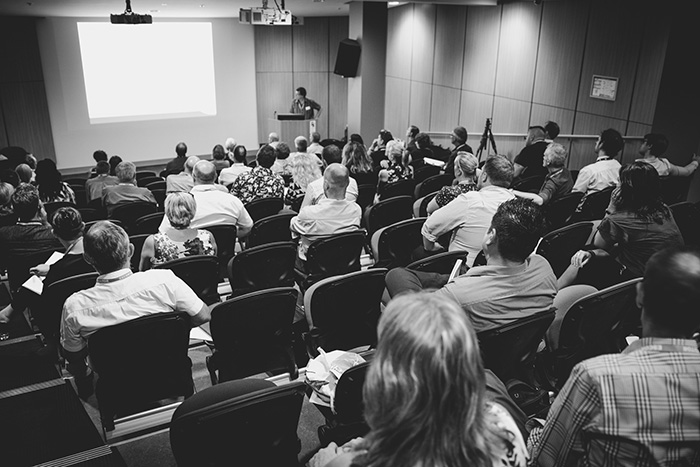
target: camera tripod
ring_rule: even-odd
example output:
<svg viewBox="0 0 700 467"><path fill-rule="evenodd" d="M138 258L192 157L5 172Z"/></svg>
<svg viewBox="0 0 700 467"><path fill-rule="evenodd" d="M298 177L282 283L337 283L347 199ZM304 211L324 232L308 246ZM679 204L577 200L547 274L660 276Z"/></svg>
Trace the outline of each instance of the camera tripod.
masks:
<svg viewBox="0 0 700 467"><path fill-rule="evenodd" d="M491 129L491 121L487 117L484 131L482 134L480 144L475 155L481 166L481 154L486 147L489 141L495 155L497 152L496 144Z"/></svg>

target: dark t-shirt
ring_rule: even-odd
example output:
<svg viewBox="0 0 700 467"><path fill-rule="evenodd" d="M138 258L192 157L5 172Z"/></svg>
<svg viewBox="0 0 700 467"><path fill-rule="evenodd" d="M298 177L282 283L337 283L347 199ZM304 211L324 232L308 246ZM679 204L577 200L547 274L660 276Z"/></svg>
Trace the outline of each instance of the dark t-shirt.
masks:
<svg viewBox="0 0 700 467"><path fill-rule="evenodd" d="M84 259L83 254L67 254L62 258L51 266L44 280L44 291L50 284L69 277L91 272L95 272L95 269L88 263Z"/></svg>
<svg viewBox="0 0 700 467"><path fill-rule="evenodd" d="M349 173L350 177L354 178L358 186L363 185L370 185L377 186L378 176L376 171L369 172L365 172L355 173L351 171Z"/></svg>
<svg viewBox="0 0 700 467"><path fill-rule="evenodd" d="M167 163L166 167L166 171L170 174L176 174L182 172L184 169L184 165L188 157L180 157L178 156L173 159Z"/></svg>
<svg viewBox="0 0 700 467"><path fill-rule="evenodd" d="M543 156L548 144L546 141L539 141L529 146L524 147L514 160L514 162L524 167L524 169L520 174L519 179L540 175L543 176L547 174L547 169L543 165Z"/></svg>
<svg viewBox="0 0 700 467"><path fill-rule="evenodd" d="M463 144L457 147L452 151L448 160L445 166L445 174L449 174L454 176L454 162L458 152L468 152L474 154L472 148L467 144Z"/></svg>
<svg viewBox="0 0 700 467"><path fill-rule="evenodd" d="M16 290L29 276L29 269L44 262L50 256L52 251L62 251L63 247L52 233L51 227L40 222L26 222L0 228L0 264L7 267L11 290Z"/></svg>

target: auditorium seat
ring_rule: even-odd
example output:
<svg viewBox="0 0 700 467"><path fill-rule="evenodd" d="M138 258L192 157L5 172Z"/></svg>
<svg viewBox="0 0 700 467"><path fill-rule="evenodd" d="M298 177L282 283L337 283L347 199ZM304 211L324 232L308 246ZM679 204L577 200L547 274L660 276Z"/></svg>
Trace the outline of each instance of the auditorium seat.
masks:
<svg viewBox="0 0 700 467"><path fill-rule="evenodd" d="M615 187L609 187L600 191L591 193L585 196L582 203L577 211L573 213L568 222L571 223L602 219L604 218L606 209L609 205L612 193Z"/></svg>
<svg viewBox="0 0 700 467"><path fill-rule="evenodd" d="M295 276L294 268L297 255L297 247L296 243L289 241L268 243L247 249L232 257L227 264L229 283L232 290L232 296L237 296L260 290L278 287L294 286Z"/></svg>
<svg viewBox="0 0 700 467"><path fill-rule="evenodd" d="M219 271L218 259L213 256L202 256L190 256L169 261L159 264L153 266L154 269L170 269L192 289L198 296L203 301L209 305L221 301L218 293Z"/></svg>
<svg viewBox="0 0 700 467"><path fill-rule="evenodd" d="M228 274L228 264L232 257L234 256L237 237L237 227L232 225L216 225L203 228L211 233L215 240L217 248L217 256L219 263L219 281L224 281Z"/></svg>
<svg viewBox="0 0 700 467"><path fill-rule="evenodd" d="M583 197L583 192L572 192L552 201L544 207L548 223L548 231L552 231L560 228L567 224L568 220L572 216Z"/></svg>
<svg viewBox="0 0 700 467"><path fill-rule="evenodd" d="M313 241L309 246L306 255L305 271L295 268L296 281L302 291L306 290L314 283L324 278L361 270L360 256L367 242L366 233L362 230L352 232L336 234Z"/></svg>
<svg viewBox="0 0 700 467"><path fill-rule="evenodd" d="M382 200L368 207L364 212L364 225L370 238L373 234L378 229L395 223L399 221L412 218L413 200L413 196L398 196Z"/></svg>
<svg viewBox="0 0 700 467"><path fill-rule="evenodd" d="M428 217L427 208L430 202L434 199L438 192L436 191L434 192L419 198L414 201L413 206L413 217Z"/></svg>
<svg viewBox="0 0 700 467"><path fill-rule="evenodd" d="M463 265L468 255L468 252L464 250L456 250L436 254L413 262L406 266L410 270L446 274L450 274L455 265L458 260L462 260Z"/></svg>
<svg viewBox="0 0 700 467"><path fill-rule="evenodd" d="M158 232L158 229L164 217L164 213L160 212L156 212L139 217L134 222L133 230L132 234L154 234Z"/></svg>
<svg viewBox="0 0 700 467"><path fill-rule="evenodd" d="M385 185L383 190L379 196L379 200L384 200L395 197L402 196L411 196L412 198L416 185L415 179L408 179L406 180L399 180L395 182Z"/></svg>
<svg viewBox="0 0 700 467"><path fill-rule="evenodd" d="M297 214L291 213L280 213L260 219L255 222L246 240L246 247L249 248L269 243L292 240L290 228L290 221Z"/></svg>
<svg viewBox="0 0 700 467"><path fill-rule="evenodd" d="M579 250L584 248L593 230L593 222L579 222L574 224L568 225L547 234L541 239L536 249L536 253L546 258L557 277L561 276L571 263L571 257Z"/></svg>
<svg viewBox="0 0 700 467"><path fill-rule="evenodd" d="M426 218L414 218L401 221L378 230L372 235L371 242L372 251L375 262L373 267L384 267L388 269L406 266L412 261L412 252L424 244L421 230Z"/></svg>
<svg viewBox="0 0 700 467"><path fill-rule="evenodd" d="M144 201L139 201L133 202L119 204L114 207L109 219L119 220L122 224L125 230L129 233L132 231L136 220L148 214L156 213L157 209L156 204Z"/></svg>
<svg viewBox="0 0 700 467"><path fill-rule="evenodd" d="M452 175L446 174L436 175L427 178L416 185L413 196L417 199L437 191L446 186L450 186L454 178Z"/></svg>
<svg viewBox="0 0 700 467"><path fill-rule="evenodd" d="M130 262L131 268L133 272L138 272L140 268L140 263L141 255L143 247L145 241L151 234L145 233L147 234L137 234L129 236L129 241L134 247L134 252L131 258Z"/></svg>
<svg viewBox="0 0 700 467"><path fill-rule="evenodd" d="M254 222L266 217L278 214L282 209L284 205L282 198L261 198L245 204L246 209Z"/></svg>

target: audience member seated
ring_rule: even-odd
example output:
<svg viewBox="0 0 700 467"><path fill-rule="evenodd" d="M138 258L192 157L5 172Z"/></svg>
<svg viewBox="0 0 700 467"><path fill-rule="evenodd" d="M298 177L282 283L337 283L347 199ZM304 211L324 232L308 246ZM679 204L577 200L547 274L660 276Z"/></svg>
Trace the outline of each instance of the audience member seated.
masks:
<svg viewBox="0 0 700 467"><path fill-rule="evenodd" d="M594 150L597 155L596 161L580 169L572 191L580 192L584 193L584 197L590 193L600 191L611 186L617 186L619 183L619 174L621 167L620 163L615 159L622 150L624 146L624 140L619 132L611 128L601 132L595 145Z"/></svg>
<svg viewBox="0 0 700 467"><path fill-rule="evenodd" d="M545 134L545 141L548 143L552 143L556 137L560 134L560 127L556 122L552 121L547 121L544 126Z"/></svg>
<svg viewBox="0 0 700 467"><path fill-rule="evenodd" d="M118 165L122 162L122 158L117 155L115 155L110 157L109 161L108 161L110 165L110 175L115 176L116 176L116 169Z"/></svg>
<svg viewBox="0 0 700 467"><path fill-rule="evenodd" d="M530 126L528 130L524 147L514 159L514 182L522 179L539 175L544 176L548 173L543 163L544 152L548 145L545 140L546 134L544 128L540 126Z"/></svg>
<svg viewBox="0 0 700 467"><path fill-rule="evenodd" d="M467 266L471 266L481 249L482 240L491 223L491 219L501 203L514 197L508 189L512 181L513 173L513 165L505 156L495 155L487 159L477 182L478 191L472 191L457 197L454 201L435 211L429 216L422 228L423 242L423 248L428 255L443 250L437 240L444 234L452 233L448 248L449 251L460 250L465 250L469 253L466 262Z"/></svg>
<svg viewBox="0 0 700 467"><path fill-rule="evenodd" d="M21 183L30 183L34 182L35 176L34 172L28 164L23 163L23 164L18 165L15 169Z"/></svg>
<svg viewBox="0 0 700 467"><path fill-rule="evenodd" d="M291 151L287 143L282 142L278 142L277 146L274 146L275 154L275 161L271 167L272 172L280 176L289 175L288 163L288 159L291 153Z"/></svg>
<svg viewBox="0 0 700 467"><path fill-rule="evenodd" d="M163 232L151 235L145 240L142 249L140 261L140 270L145 271L158 264L177 259L191 256L202 255L216 256L217 248L213 235L208 230L191 228L190 226L197 210L197 204L193 195L189 193L173 193L165 199L165 216L167 216L170 228Z"/></svg>
<svg viewBox="0 0 700 467"><path fill-rule="evenodd" d="M215 166L218 172L224 169L230 167L230 162L226 158L226 153L223 146L219 144L214 146L212 153L212 162Z"/></svg>
<svg viewBox="0 0 700 467"><path fill-rule="evenodd" d="M93 154L93 160L94 158L96 164L95 166L91 168L90 172L88 175L89 177L93 177L98 173L97 170L97 164L102 161L107 162L108 162L108 157L107 153L103 150L96 150Z"/></svg>
<svg viewBox="0 0 700 467"><path fill-rule="evenodd" d="M303 202L301 208L308 206L318 204L321 200L325 198L324 187L324 178L318 178L308 184ZM347 168L344 159L338 146L334 145L329 145L323 148L322 157L324 162L324 166L327 167L335 163L341 163ZM359 192L358 183L349 172L350 177L348 186L345 193L345 200L352 202L356 202Z"/></svg>
<svg viewBox="0 0 700 467"><path fill-rule="evenodd" d="M271 132L268 136L268 144L274 148L276 148L279 143L279 135L275 132Z"/></svg>
<svg viewBox="0 0 700 467"><path fill-rule="evenodd" d="M247 149L242 145L238 145L233 150L232 156L233 158L233 162L231 166L222 170L219 175L219 183L224 186L229 187L239 175L250 171L252 169L246 165Z"/></svg>
<svg viewBox="0 0 700 467"><path fill-rule="evenodd" d="M361 135L356 133L352 133L354 134L351 134L348 141L346 142L355 142L360 144L365 147L365 151L366 149L366 147L364 143L363 139Z"/></svg>
<svg viewBox="0 0 700 467"><path fill-rule="evenodd" d="M58 251L63 247L52 233L52 229L45 221L45 213L39 199L38 189L32 185L23 183L16 188L10 198L18 221L13 225L0 227L0 265L6 267L15 262L20 258L44 251L48 252L52 250ZM18 279L8 274L12 293L15 294L20 288L24 278L28 273L28 269L24 271L14 271L14 273L23 275ZM11 311L6 308L0 314L0 322L8 322ZM19 309L19 305L13 308Z"/></svg>
<svg viewBox="0 0 700 467"><path fill-rule="evenodd" d="M14 188L11 184L4 182L0 182L0 227L5 226L13 225L17 222L17 217L14 212L11 201Z"/></svg>
<svg viewBox="0 0 700 467"><path fill-rule="evenodd" d="M698 308L700 301L700 252L686 248L671 247L655 253L646 264L643 281L637 285L637 303L641 308L642 338L633 342L620 354L603 355L586 360L575 366L569 378L550 409L543 429L533 428L529 442L534 466L604 465L590 462L592 458L619 460L621 465L633 465L636 461L648 465L697 465L700 460L700 354L691 334L700 327ZM619 459L631 444L639 447L639 452L646 451L650 459ZM603 437L601 447L605 452L587 453L587 437Z"/></svg>
<svg viewBox="0 0 700 467"><path fill-rule="evenodd" d="M237 237L245 237L253 226L253 221L240 200L235 196L225 191L221 185L215 184L216 176L216 169L210 161L198 161L193 168L194 187L189 191L193 197L197 207L189 225L190 229L199 229L219 225L233 225L237 227ZM163 220L159 228L160 233L168 232L172 228L168 216L164 216Z"/></svg>
<svg viewBox="0 0 700 467"><path fill-rule="evenodd" d="M249 172L239 175L233 183L231 187L231 192L245 204L258 199L269 198L283 198L284 194L284 182L282 177L273 173L270 169L275 160L275 149L268 145L261 147L257 154L257 166Z"/></svg>
<svg viewBox="0 0 700 467"><path fill-rule="evenodd" d="M475 333L466 316L453 301L423 292L392 300L382 315L378 328L378 346L368 370L363 392L365 419L371 431L363 438L355 439L340 447L333 443L319 451L310 461L309 467L384 466L425 467L430 466L526 466L527 456L524 440L514 420L502 405L487 399L485 391L485 374Z"/></svg>
<svg viewBox="0 0 700 467"><path fill-rule="evenodd" d="M158 204L153 195L146 187L138 187L136 181L136 167L132 162L124 161L119 163L116 169L116 175L119 181L118 185L104 187L103 192L103 205L110 216L117 206L134 202L146 202Z"/></svg>
<svg viewBox="0 0 700 467"><path fill-rule="evenodd" d="M673 164L666 158L662 157L668 148L669 142L666 136L662 134L649 133L644 136L644 139L639 149L639 154L644 157L635 161L648 163L653 166L662 177L669 176L690 176L695 172L700 164L700 156L694 154L690 163L685 166L677 166Z"/></svg>
<svg viewBox="0 0 700 467"><path fill-rule="evenodd" d="M57 202L69 202L75 204L75 194L71 188L66 183L61 181L61 174L57 169L54 161L49 159L44 159L38 162L36 172L36 183L41 201L42 203Z"/></svg>
<svg viewBox="0 0 700 467"><path fill-rule="evenodd" d="M298 152L289 157L288 168L292 176L292 180L289 186L286 190L285 199L285 204L290 205L300 196L304 196L309 183L322 177L321 170L319 166L320 159L313 154Z"/></svg>
<svg viewBox="0 0 700 467"><path fill-rule="evenodd" d="M575 283L591 284L599 290L635 277L641 277L646 263L650 256L666 246L683 245L683 239L670 210L662 201L658 173L652 165L642 162L635 162L623 167L620 172L620 186L613 191L608 213L599 225L593 241L593 248L589 250L580 250L571 258L571 264L559 279L559 289Z"/></svg>
<svg viewBox="0 0 700 467"><path fill-rule="evenodd" d="M194 167L200 160L198 156L188 156L183 167L183 171L177 174L171 174L166 177L166 193L185 192L189 192L194 185L192 173Z"/></svg>
<svg viewBox="0 0 700 467"><path fill-rule="evenodd" d="M386 277L387 290L391 298L405 291L417 291L429 288L440 288L434 293L457 301L470 317L477 332L497 327L551 309L557 289L556 278L551 267L545 258L532 253L544 231L545 217L542 209L529 200L517 198L505 202L499 206L483 239L482 247L487 261L487 266L476 266L449 282L449 274L431 273L401 268L391 269Z"/></svg>
<svg viewBox="0 0 700 467"><path fill-rule="evenodd" d="M308 153L315 154L320 158L322 153L323 147L320 143L321 139L321 134L315 131L311 133L311 142L308 146L307 151Z"/></svg>
<svg viewBox="0 0 700 467"><path fill-rule="evenodd" d="M94 169L96 176L85 181L85 187L88 199L88 202L98 199L102 199L103 195L104 187L109 186L114 186L119 184L119 181L117 177L109 175L110 169L110 164L106 161L99 161Z"/></svg>
<svg viewBox="0 0 700 467"><path fill-rule="evenodd" d="M390 131L382 129L377 137L373 141L367 151L371 160L375 171L379 171L381 161L388 159L385 152L387 143L394 139L392 134Z"/></svg>
<svg viewBox="0 0 700 467"><path fill-rule="evenodd" d="M513 193L517 196L533 200L537 205L545 205L571 192L573 185L573 180L569 170L565 167L567 152L563 145L556 143L550 143L544 153L543 160L543 164L546 168L548 173L538 193L531 193L514 190Z"/></svg>
<svg viewBox="0 0 700 467"><path fill-rule="evenodd" d="M406 140L404 143L404 148L410 153L417 149L416 142L417 135L421 132L418 127L414 125L410 125L406 132Z"/></svg>
<svg viewBox="0 0 700 467"><path fill-rule="evenodd" d="M455 127L451 135L451 141L454 147L443 167L443 172L447 174L454 175L454 161L458 153L466 151L473 154L474 152L470 146L466 142L468 138L467 130L463 127L459 126Z"/></svg>
<svg viewBox="0 0 700 467"><path fill-rule="evenodd" d="M363 145L359 143L351 141L343 147L342 156L342 163L349 171L350 177L356 181L357 185L363 185L368 184L376 186L378 181L377 172L374 171L372 161L368 155Z"/></svg>
<svg viewBox="0 0 700 467"><path fill-rule="evenodd" d="M413 149L410 149L407 144L407 150L409 150L410 158L410 163L413 168L416 169L425 165L425 158L429 158L433 159L434 157L433 151L431 150L432 142L428 134L424 133L418 133L415 137Z"/></svg>
<svg viewBox="0 0 700 467"><path fill-rule="evenodd" d="M388 142L385 149L388 160L381 163L382 169L378 172L377 195L381 195L386 186L401 180L408 180L413 178L413 168L409 163L409 156L403 147L403 143L399 140L393 140Z"/></svg>
<svg viewBox="0 0 700 467"><path fill-rule="evenodd" d="M185 312L192 316L192 325L200 325L210 320L210 309L189 287L170 270L164 269L133 273L130 269L130 258L134 250L125 231L120 227L107 221L101 221L91 227L84 237L84 258L100 274L94 287L73 294L65 301L61 323L61 342L68 369L75 377L81 397L86 398L91 392L92 374L86 364L88 338L99 329L156 313Z"/></svg>
<svg viewBox="0 0 700 467"><path fill-rule="evenodd" d="M460 195L468 192L477 190L477 182L478 160L473 154L461 151L457 155L454 162L455 180L457 182L452 185L443 187L429 203L427 209L428 214L431 214L438 209L448 204Z"/></svg>
<svg viewBox="0 0 700 467"><path fill-rule="evenodd" d="M290 229L294 238L300 237L297 266L301 271L305 270L306 253L310 244L315 240L335 234L354 231L360 229L361 208L353 201L346 200L346 191L350 180L347 168L336 162L328 166L324 172L323 181L324 198L316 204L301 208L299 214L290 220Z"/></svg>
<svg viewBox="0 0 700 467"><path fill-rule="evenodd" d="M177 156L170 161L166 165L166 169L167 174L176 174L182 172L187 156L187 145L183 142L181 142L176 145L175 151Z"/></svg>
<svg viewBox="0 0 700 467"><path fill-rule="evenodd" d="M230 137L226 139L224 145L224 149L226 153L226 158L232 166L236 161L234 155L235 147L236 149L237 144L234 138Z"/></svg>

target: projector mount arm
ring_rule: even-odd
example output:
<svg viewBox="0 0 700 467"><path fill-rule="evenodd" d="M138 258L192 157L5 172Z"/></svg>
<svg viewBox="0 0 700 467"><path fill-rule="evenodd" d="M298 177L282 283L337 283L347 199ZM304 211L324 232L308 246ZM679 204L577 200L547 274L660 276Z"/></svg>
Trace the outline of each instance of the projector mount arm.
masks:
<svg viewBox="0 0 700 467"><path fill-rule="evenodd" d="M133 12L131 8L131 0L125 0L126 6L126 8L124 14L133 14Z"/></svg>

